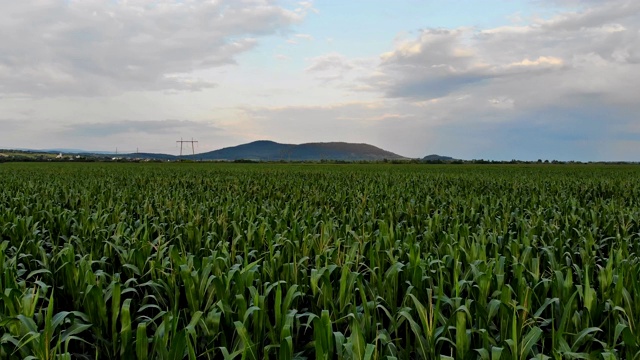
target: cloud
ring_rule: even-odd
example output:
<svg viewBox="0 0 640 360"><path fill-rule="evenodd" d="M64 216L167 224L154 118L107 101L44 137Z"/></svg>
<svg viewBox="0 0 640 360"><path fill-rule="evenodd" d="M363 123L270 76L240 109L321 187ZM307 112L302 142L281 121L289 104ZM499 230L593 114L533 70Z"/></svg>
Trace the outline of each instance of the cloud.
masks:
<svg viewBox="0 0 640 360"><path fill-rule="evenodd" d="M288 61L292 59L290 57L283 54L277 54L273 57L276 59L280 61Z"/></svg>
<svg viewBox="0 0 640 360"><path fill-rule="evenodd" d="M313 1L300 1L296 3L298 4L298 6L295 10L296 12L301 13L314 12L312 13L319 14L319 10L313 7Z"/></svg>
<svg viewBox="0 0 640 360"><path fill-rule="evenodd" d="M286 10L270 0L231 1L172 0L108 1L61 1L44 0L35 2L16 1L4 4L0 17L0 94L21 94L29 96L92 95L109 95L134 90L199 90L213 85L204 80L193 77L184 82L184 76L195 71L234 63L236 56L255 47L260 36L285 32L293 24L303 19L310 4L295 10Z"/></svg>
<svg viewBox="0 0 640 360"><path fill-rule="evenodd" d="M531 159L548 158L590 160L638 160L633 150L640 148L640 138L633 130L640 108L636 93L640 93L640 2L618 1L584 3L582 10L562 13L548 19L529 19L529 23L486 29L468 28L423 30L414 38L400 41L389 51L380 56L376 74L365 79L362 87L377 91L386 98L413 105L404 112L423 125L419 129L433 136L432 151L467 158Z"/></svg>
<svg viewBox="0 0 640 360"><path fill-rule="evenodd" d="M630 151L625 153L619 150L625 147L631 149L630 141L636 140L640 146L640 136L629 138L628 125L633 122L635 115L613 107L603 107L597 103L590 105L584 104L580 107L559 104L530 111L516 113L509 122L478 122L470 121L463 126L453 123L443 123L431 129L438 134L433 145L442 152L456 153L465 158L484 158L508 160L513 158L527 160L546 159L591 161L592 160L614 160L637 161L637 154Z"/></svg>
<svg viewBox="0 0 640 360"><path fill-rule="evenodd" d="M618 22L628 22L638 18L638 13L640 10L640 3L633 0L610 0L605 2L592 0L593 1L584 1L580 4L586 7L577 12L568 12L547 20L541 20L537 21L539 26L547 29L568 31L585 30L591 31L600 28L607 31L617 28ZM561 0L561 2L573 2L569 0Z"/></svg>
<svg viewBox="0 0 640 360"><path fill-rule="evenodd" d="M228 132L220 124L220 120L213 118L201 121L168 119L164 120L133 120L99 121L71 124L60 124L55 118L33 117L28 120L20 119L0 119L0 144L6 148L32 148L36 149L51 148L74 148L95 151L103 150L114 151L117 147L120 152L154 152L172 154L178 154L181 146L175 142L181 138L199 141L195 145L196 151L203 152L241 143L244 139ZM184 145L184 149L191 153L191 146Z"/></svg>
<svg viewBox="0 0 640 360"><path fill-rule="evenodd" d="M305 67L305 73L312 75L315 79L320 81L325 85L329 85L335 89L339 89L346 90L350 92L359 93L370 90L377 91L371 85L362 81L363 78L371 77L376 70L377 60L373 58L350 58L340 53L334 52L325 54L308 59L309 66Z"/></svg>
<svg viewBox="0 0 640 360"><path fill-rule="evenodd" d="M305 39L303 40L313 41L314 39L312 35L308 34L296 34L295 37L299 39Z"/></svg>
<svg viewBox="0 0 640 360"><path fill-rule="evenodd" d="M332 53L312 58L308 61L312 64L305 69L306 72L323 72L331 70L336 70L340 72L350 70L354 68L354 66L349 59L345 56L338 53Z"/></svg>
<svg viewBox="0 0 640 360"><path fill-rule="evenodd" d="M392 51L382 54L379 73L371 79L372 83L384 90L388 97L438 98L461 88L478 83L495 76L490 67L478 54L473 44L468 44L465 38L469 36L470 29L428 29L422 31L416 39L398 43Z"/></svg>
<svg viewBox="0 0 640 360"><path fill-rule="evenodd" d="M29 121L14 119L0 119L0 130L5 133L11 132L16 130L25 125L25 123L28 123Z"/></svg>
<svg viewBox="0 0 640 360"><path fill-rule="evenodd" d="M495 52L484 49L485 43L479 39L476 30L465 28L452 30L442 29L431 29L423 30L417 39L399 43L394 50L381 55L381 61L378 74L370 80L384 90L388 97L424 98L429 99L441 97L465 88L486 84L493 80L501 80L507 77L547 69L552 70L562 67L563 59L557 57L541 55L532 60L525 54L518 54L502 59L496 59ZM491 32L480 35L485 36Z"/></svg>
<svg viewBox="0 0 640 360"><path fill-rule="evenodd" d="M421 30L415 37L400 40L388 51L381 54L370 75L357 79L353 88L380 94L384 101L395 105L364 116L352 115L309 109L306 116L331 124L339 120L356 122L362 119L384 118L386 114L399 114L405 121L395 124L408 127L399 132L387 132L413 144L403 154L418 156L420 136L429 140L422 150L466 158L521 159L638 160L632 151L640 147L637 125L640 106L636 94L640 93L640 3L620 0L613 1L584 3L584 8L570 12L566 11L547 19L531 18L520 24L487 29L467 28ZM335 54L313 59L308 73L322 73L328 72L350 74L352 59ZM363 134L372 134L391 123L387 117L380 127L373 121L365 122L367 129L353 130ZM620 149L630 149L624 154Z"/></svg>
<svg viewBox="0 0 640 360"><path fill-rule="evenodd" d="M565 63L562 59L555 57L539 56L537 59L533 60L528 59L528 58L521 61L510 64L508 67L546 67L561 66Z"/></svg>
<svg viewBox="0 0 640 360"><path fill-rule="evenodd" d="M598 94L607 101L634 102L627 94L640 91L640 27L640 2L614 1L589 3L587 8L576 12L565 12L549 19L532 19L529 24L498 27L484 30L473 28L441 29L424 29L413 39L401 41L390 51L381 55L377 74L367 79L367 84L377 88L390 98L433 99L468 92L479 94L494 91L511 94L517 104L533 104L532 96L537 96L540 103L574 97L583 94Z"/></svg>
<svg viewBox="0 0 640 360"><path fill-rule="evenodd" d="M136 121L126 120L121 121L109 122L87 123L79 124L68 126L64 132L75 136L96 137L102 137L123 134L142 134L146 135L171 134L178 134L182 131L186 131L191 133L216 132L220 130L212 124L200 122L183 120L140 120Z"/></svg>
<svg viewBox="0 0 640 360"><path fill-rule="evenodd" d="M428 130L428 123L415 119L415 110L408 105L386 100L347 102L323 106L248 107L244 109L243 122L237 126L241 133L250 134L250 140L268 139L290 143L337 141L368 143L405 156L419 156L427 150L431 137Z"/></svg>
<svg viewBox="0 0 640 360"><path fill-rule="evenodd" d="M350 57L344 49L344 39L332 43L331 34L316 27L295 26L315 11L312 3L269 0L205 0L65 1L7 2L0 13L0 114L0 143L23 148L25 140L42 147L112 148L129 146L175 153L175 139L197 135L202 148L212 149L258 139L271 139L284 142L337 141L367 142L410 157L436 153L464 158L632 159L640 147L638 122L640 83L640 2L633 0L531 0L534 11L518 13L513 22L494 27L428 28L398 35L397 42L372 57ZM308 55L303 71L299 65L300 52L323 48L343 51ZM263 38L272 34L301 44L294 49ZM373 45L386 42L375 38L361 39ZM538 10L554 16L543 18L531 14ZM228 66L247 53L239 66Z"/></svg>
<svg viewBox="0 0 640 360"><path fill-rule="evenodd" d="M524 24L490 28L423 29L413 38L400 40L389 50L373 61L351 58L339 53L331 53L309 59L306 73L330 81L333 88L346 88L379 95L377 101L309 107L253 108L246 111L246 128L252 129L254 138L295 139L299 142L331 139L370 142L408 156L423 156L428 153L438 153L462 158L525 159L535 160L539 158L570 160L632 159L633 155L619 153L622 148L638 148L629 145L630 141L640 141L640 137L628 135L640 109L636 94L640 92L640 72L636 60L640 43L640 12L631 12L632 2L614 1L605 3L593 3L578 11L561 13L549 19L528 19ZM615 10L620 5L625 11Z"/></svg>

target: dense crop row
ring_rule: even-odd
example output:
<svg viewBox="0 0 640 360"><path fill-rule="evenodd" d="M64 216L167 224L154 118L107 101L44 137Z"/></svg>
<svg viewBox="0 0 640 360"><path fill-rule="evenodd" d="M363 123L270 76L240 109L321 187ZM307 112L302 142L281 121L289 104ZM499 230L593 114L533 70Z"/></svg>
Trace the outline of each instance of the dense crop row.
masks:
<svg viewBox="0 0 640 360"><path fill-rule="evenodd" d="M634 167L558 166L360 166L164 164L2 164L0 172L0 358L182 359L268 359L494 359L640 358L640 170Z"/></svg>

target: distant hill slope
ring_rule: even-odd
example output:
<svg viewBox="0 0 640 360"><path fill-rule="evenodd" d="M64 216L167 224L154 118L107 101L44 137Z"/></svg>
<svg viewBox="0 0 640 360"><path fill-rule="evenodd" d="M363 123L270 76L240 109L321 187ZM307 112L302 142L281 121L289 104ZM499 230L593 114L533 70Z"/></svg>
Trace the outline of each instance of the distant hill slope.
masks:
<svg viewBox="0 0 640 360"><path fill-rule="evenodd" d="M435 154L430 154L432 155L428 155L421 159L424 161L450 161L455 160L454 158L446 156L443 156Z"/></svg>
<svg viewBox="0 0 640 360"><path fill-rule="evenodd" d="M173 155L157 153L131 153L133 154L117 155L111 154L111 156L116 157L123 157L140 159L161 160L177 160L179 157Z"/></svg>
<svg viewBox="0 0 640 360"><path fill-rule="evenodd" d="M387 159L392 160L407 159L404 157L368 144L359 144L340 142L293 144L284 144L262 140L236 146L199 154L186 156L187 159L204 160L238 160L242 159L264 161L306 161L329 160L354 161L368 160L371 161Z"/></svg>
<svg viewBox="0 0 640 360"><path fill-rule="evenodd" d="M241 159L252 160L281 160L281 154L285 153L295 145L282 144L271 141L256 141L249 143L225 148L209 152L193 155L186 156L186 158L208 160L237 160Z"/></svg>

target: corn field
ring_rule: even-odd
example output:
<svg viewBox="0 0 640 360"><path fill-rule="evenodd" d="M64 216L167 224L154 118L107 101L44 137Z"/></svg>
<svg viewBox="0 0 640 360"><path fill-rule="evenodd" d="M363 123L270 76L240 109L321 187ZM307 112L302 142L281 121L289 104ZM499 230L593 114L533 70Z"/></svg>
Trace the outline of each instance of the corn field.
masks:
<svg viewBox="0 0 640 360"><path fill-rule="evenodd" d="M481 359L485 360L566 359L640 359L640 167L583 165L489 166L229 164L0 164L0 359Z"/></svg>

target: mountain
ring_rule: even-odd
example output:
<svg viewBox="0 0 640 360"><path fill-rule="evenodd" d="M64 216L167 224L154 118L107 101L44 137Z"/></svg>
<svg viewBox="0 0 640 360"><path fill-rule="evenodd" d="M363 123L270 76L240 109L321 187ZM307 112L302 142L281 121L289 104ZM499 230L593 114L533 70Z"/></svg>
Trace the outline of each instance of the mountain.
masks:
<svg viewBox="0 0 640 360"><path fill-rule="evenodd" d="M430 154L432 155L428 155L421 159L424 161L450 161L455 160L454 158L446 156L442 156L435 154Z"/></svg>
<svg viewBox="0 0 640 360"><path fill-rule="evenodd" d="M360 144L340 142L293 144L283 144L271 141L262 140L200 154L184 156L184 158L196 160L237 160L241 159L263 161L314 161L323 160L356 161L366 160L371 161L387 159L392 160L407 159L404 157L368 144Z"/></svg>

